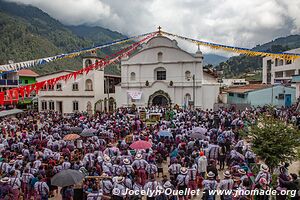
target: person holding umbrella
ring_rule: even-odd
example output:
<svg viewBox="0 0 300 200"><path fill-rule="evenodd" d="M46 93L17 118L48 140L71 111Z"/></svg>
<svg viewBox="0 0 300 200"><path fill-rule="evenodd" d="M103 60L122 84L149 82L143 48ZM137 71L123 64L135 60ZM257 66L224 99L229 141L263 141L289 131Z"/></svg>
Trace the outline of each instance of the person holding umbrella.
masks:
<svg viewBox="0 0 300 200"><path fill-rule="evenodd" d="M73 200L74 192L73 186L66 186L62 188L60 192L62 197L62 200Z"/></svg>

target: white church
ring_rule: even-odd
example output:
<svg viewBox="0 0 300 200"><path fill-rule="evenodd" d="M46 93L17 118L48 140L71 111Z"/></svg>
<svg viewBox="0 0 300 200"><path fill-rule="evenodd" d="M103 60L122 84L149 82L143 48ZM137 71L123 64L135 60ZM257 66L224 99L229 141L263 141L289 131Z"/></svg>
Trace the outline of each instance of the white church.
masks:
<svg viewBox="0 0 300 200"><path fill-rule="evenodd" d="M136 54L128 58L122 59L121 64L121 83L116 86L116 93L115 95L117 107L136 105L138 107L145 107L154 105L167 106L177 106L186 108L193 106L196 108L209 109L213 109L214 103L218 103L219 85L216 75L207 70L203 70L203 56L201 51L199 50L194 54L189 53L179 48L176 40L172 40L159 34L148 41L146 45Z"/></svg>
<svg viewBox="0 0 300 200"><path fill-rule="evenodd" d="M219 89L219 84L215 75L208 70L203 69L203 56L199 49L195 54L191 54L179 48L176 41L160 35L149 40L141 50L132 56L121 60L121 77L118 75L104 72L104 68L92 71L87 75L80 76L76 80L72 79L65 82L60 82L53 86L46 85L38 95L38 103L39 111L53 110L62 113L87 112L91 114L97 111L112 111L118 107L126 107L134 105L138 107L145 107L154 105L167 106L177 106L185 108L192 107L206 109L212 109L218 99ZM38 77L36 81L42 81L70 73L70 70L64 70L53 73L44 75ZM83 58L83 66L85 67L95 63L101 60L94 51L91 55Z"/></svg>

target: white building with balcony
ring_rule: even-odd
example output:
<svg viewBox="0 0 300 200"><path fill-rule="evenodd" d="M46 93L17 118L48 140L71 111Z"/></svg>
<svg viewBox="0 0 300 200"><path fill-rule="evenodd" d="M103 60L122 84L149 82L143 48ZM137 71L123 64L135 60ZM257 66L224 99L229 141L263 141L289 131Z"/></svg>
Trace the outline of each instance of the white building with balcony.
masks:
<svg viewBox="0 0 300 200"><path fill-rule="evenodd" d="M300 73L300 59L297 59L293 61L292 60L274 59L270 58L272 57L264 57L263 60L263 83L267 84L286 83L291 83L293 74L294 75L299 75ZM292 53L300 53L300 48L296 49L295 49L285 52Z"/></svg>
<svg viewBox="0 0 300 200"><path fill-rule="evenodd" d="M186 107L194 104L196 108L212 109L214 104L218 101L219 87L216 76L208 70L204 71L203 66L203 55L199 49L195 54L191 54L179 48L176 40L172 40L163 36L158 36L149 40L145 46L136 54L129 58L122 59L121 64L121 83L116 88L116 96L117 106L130 106L134 104L139 107L145 107L153 105L170 106L177 105L181 107Z"/></svg>
<svg viewBox="0 0 300 200"><path fill-rule="evenodd" d="M76 80L72 79L65 81L58 82L55 86L46 86L39 92L38 97L38 105L39 111L53 110L62 113L87 112L90 114L94 113L96 111L112 111L116 107L115 100L115 90L114 85L120 83L120 76L109 74L104 74L103 68L98 70L94 70L86 75L82 75L78 76ZM74 71L66 70L56 72L40 76L37 79L38 82L46 80L68 74ZM100 59L95 55L83 58L83 66L85 67L95 63Z"/></svg>

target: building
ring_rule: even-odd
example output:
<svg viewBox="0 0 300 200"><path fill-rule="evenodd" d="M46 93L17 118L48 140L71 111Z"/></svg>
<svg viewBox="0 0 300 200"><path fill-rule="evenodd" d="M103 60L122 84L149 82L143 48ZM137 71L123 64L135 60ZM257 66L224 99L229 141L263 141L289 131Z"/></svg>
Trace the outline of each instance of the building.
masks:
<svg viewBox="0 0 300 200"><path fill-rule="evenodd" d="M203 55L199 49L195 54L191 54L179 48L177 42L166 37L159 35L149 40L139 52L130 57L122 59L121 64L121 84L116 87L116 98L118 106L130 106L134 104L139 107L144 107L153 105L170 106L177 105L181 107L186 107L193 104L198 108L209 109L213 108L214 103L218 101L219 85L216 75L209 70L203 70Z"/></svg>
<svg viewBox="0 0 300 200"><path fill-rule="evenodd" d="M226 90L227 94L227 103L233 105L231 104L238 105L249 105L257 107L257 106L272 105L280 107L282 106L289 107L296 102L296 91L294 87L288 87L280 84L276 85L256 84L258 85L252 84L254 85L250 85L239 87L230 88Z"/></svg>
<svg viewBox="0 0 300 200"><path fill-rule="evenodd" d="M296 92L296 99L299 99L300 95L300 74L298 75L296 75L292 76L292 83L295 84Z"/></svg>
<svg viewBox="0 0 300 200"><path fill-rule="evenodd" d="M222 79L222 81L221 85L224 87L240 86L248 85L249 83L249 82L245 80L247 79Z"/></svg>
<svg viewBox="0 0 300 200"><path fill-rule="evenodd" d="M0 91L3 92L9 89L16 88L22 85L24 85L31 84L36 82L36 78L38 74L28 69L24 69L17 72L11 72L7 74L2 75L0 78ZM19 98L19 102L14 104L15 105L8 105L4 106L4 109L10 109L16 107L22 109L26 109L31 108L32 102L32 98L35 96L33 95L29 97L27 97L23 100L24 99Z"/></svg>
<svg viewBox="0 0 300 200"><path fill-rule="evenodd" d="M263 60L263 83L267 84L284 83L291 83L293 74L294 75L296 75L300 74L300 59L293 60L273 59L270 57L264 57ZM294 49L289 51L285 51L288 53L300 53L300 48L296 49Z"/></svg>
<svg viewBox="0 0 300 200"><path fill-rule="evenodd" d="M116 108L115 99L115 89L114 85L118 84L120 81L120 76L113 74L106 74L102 68L98 70L94 70L86 75L85 74L80 76L74 81L74 78L67 81L58 82L54 87L48 86L47 85L39 92L38 97L38 105L39 111L51 110L63 113L86 112L92 114L96 111L112 111ZM68 74L74 71L66 70L56 72L44 75L37 77L38 82L46 80ZM83 58L83 66L86 67L99 61L101 59L94 53L90 56Z"/></svg>
<svg viewBox="0 0 300 200"><path fill-rule="evenodd" d="M8 90L6 89L10 89L15 88L19 86L19 77L17 72L10 72L10 73L2 75L1 77L0 75L0 91L2 92Z"/></svg>
<svg viewBox="0 0 300 200"><path fill-rule="evenodd" d="M18 72L19 80L19 84L21 85L25 85L32 84L36 83L36 77L37 77L40 75L35 72L31 70L27 69L23 69L19 71Z"/></svg>

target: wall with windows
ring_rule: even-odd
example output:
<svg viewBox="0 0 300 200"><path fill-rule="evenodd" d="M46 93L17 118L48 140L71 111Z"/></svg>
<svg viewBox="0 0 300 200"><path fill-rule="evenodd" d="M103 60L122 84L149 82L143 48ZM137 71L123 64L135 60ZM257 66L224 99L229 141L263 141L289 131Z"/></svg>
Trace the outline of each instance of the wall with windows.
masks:
<svg viewBox="0 0 300 200"><path fill-rule="evenodd" d="M91 106L92 104L92 109L94 109L94 107L93 103L90 98L79 98L81 97L73 98L71 97L67 98L63 98L65 97L57 98L45 97L40 101L39 102L39 111L48 111L50 110L59 112L62 108L63 113L71 113L78 112L87 111L89 103ZM60 107L60 103L58 102L62 102L62 107L61 109Z"/></svg>
<svg viewBox="0 0 300 200"><path fill-rule="evenodd" d="M32 84L36 83L36 79L37 78L33 77L20 76L19 78L19 82L21 85L25 85Z"/></svg>
<svg viewBox="0 0 300 200"><path fill-rule="evenodd" d="M227 103L232 104L250 104L253 106L262 106L271 104L279 107L284 106L285 106L285 102L288 94L289 95L291 96L291 102L292 104L296 102L296 89L292 87L287 87L280 85L275 85L275 86L263 89L253 91L245 93L228 93L227 96Z"/></svg>
<svg viewBox="0 0 300 200"><path fill-rule="evenodd" d="M273 59L270 57L264 57L263 60L263 83L271 84L284 82L285 83L290 83L293 75L297 75L300 74L300 59L293 60ZM300 48L296 49L295 49L288 51L286 52L288 53L300 53Z"/></svg>

